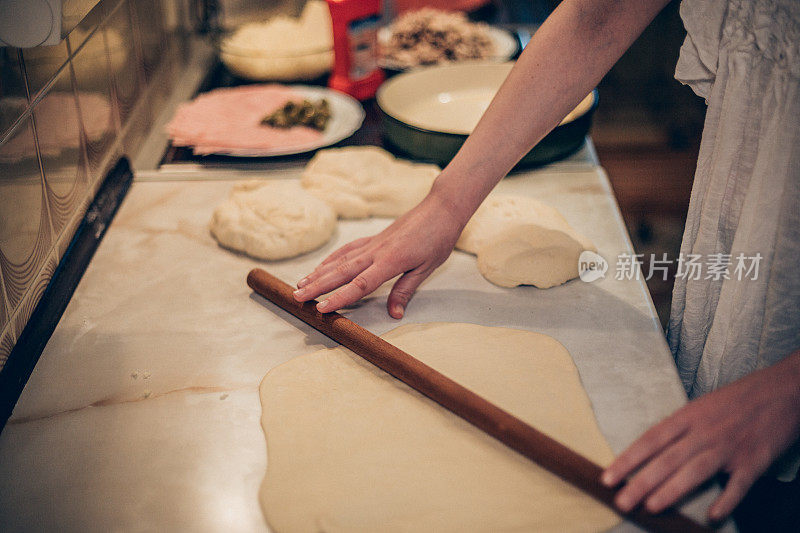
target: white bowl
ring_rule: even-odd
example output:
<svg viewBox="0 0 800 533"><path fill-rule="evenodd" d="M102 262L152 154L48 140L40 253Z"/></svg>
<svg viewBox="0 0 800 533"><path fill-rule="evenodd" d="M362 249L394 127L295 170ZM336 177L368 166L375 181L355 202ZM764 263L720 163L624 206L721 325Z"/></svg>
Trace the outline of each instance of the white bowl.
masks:
<svg viewBox="0 0 800 533"><path fill-rule="evenodd" d="M470 135L512 68L513 62L501 63L472 62L454 65L433 67L418 70L394 77L382 86L377 95L378 104L385 113L402 122L425 130L462 135ZM582 115L592 107L595 98L591 92L561 123L566 123Z"/></svg>
<svg viewBox="0 0 800 533"><path fill-rule="evenodd" d="M255 81L296 81L313 80L325 74L331 70L334 59L333 50L329 48L325 49L312 50L296 54L283 54L279 52L271 52L261 49L250 49L221 44L219 51L220 59L231 72L240 77Z"/></svg>

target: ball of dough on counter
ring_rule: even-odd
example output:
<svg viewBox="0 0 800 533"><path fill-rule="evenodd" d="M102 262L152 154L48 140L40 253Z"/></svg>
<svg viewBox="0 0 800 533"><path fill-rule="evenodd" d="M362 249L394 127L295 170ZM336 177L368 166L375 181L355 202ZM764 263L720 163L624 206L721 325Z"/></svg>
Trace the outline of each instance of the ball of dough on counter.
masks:
<svg viewBox="0 0 800 533"><path fill-rule="evenodd" d="M336 227L336 215L329 205L303 190L297 181L284 180L276 181L264 181L252 180L235 185L229 198L215 209L210 226L211 235L223 246L261 259L274 260L289 258L311 251L321 246L330 239Z"/></svg>
<svg viewBox="0 0 800 533"><path fill-rule="evenodd" d="M489 281L502 287L515 287L521 285L533 285L543 290L564 283L579 276L578 264L580 255L586 248L573 237L561 231L530 224L513 226L495 236L493 240L479 248L477 255L477 263L480 273Z"/></svg>
<svg viewBox="0 0 800 533"><path fill-rule="evenodd" d="M331 205L340 217L353 219L373 216L386 217L398 217L419 203L428 193L440 169L435 165L414 163L398 159L383 149L373 146L361 146L323 150L318 152L304 169L301 182L305 189Z"/></svg>
<svg viewBox="0 0 800 533"><path fill-rule="evenodd" d="M529 197L499 194L494 194L487 197L469 221L456 244L456 248L471 253L476 254L480 248L491 242L495 241L498 234L514 226L530 224L564 232L577 241L587 250L597 251L588 238L576 232L558 210L535 199Z"/></svg>

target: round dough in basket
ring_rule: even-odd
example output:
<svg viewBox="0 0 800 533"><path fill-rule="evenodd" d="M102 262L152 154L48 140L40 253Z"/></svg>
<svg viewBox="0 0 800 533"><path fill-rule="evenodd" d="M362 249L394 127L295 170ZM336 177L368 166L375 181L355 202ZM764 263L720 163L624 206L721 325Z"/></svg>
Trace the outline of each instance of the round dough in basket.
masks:
<svg viewBox="0 0 800 533"><path fill-rule="evenodd" d="M261 259L274 260L289 258L311 251L321 246L331 238L336 226L336 215L329 205L303 190L297 181L290 180L268 181L252 180L235 184L230 197L217 207L213 214L210 226L211 235L223 246Z"/></svg>
<svg viewBox="0 0 800 533"><path fill-rule="evenodd" d="M597 251L589 239L575 231L558 210L535 199L529 197L500 194L492 194L486 198L465 227L459 239L456 244L456 248L470 253L477 254L480 248L487 244L495 241L498 234L514 226L530 224L564 232L582 245L585 250Z"/></svg>
<svg viewBox="0 0 800 533"><path fill-rule="evenodd" d="M439 167L429 164L420 164L398 159L383 149L373 146L361 146L321 150L315 155L303 171L301 182L305 189L331 205L340 217L353 219L373 216L386 217L399 217L421 201L430 190L434 180L440 171Z"/></svg>

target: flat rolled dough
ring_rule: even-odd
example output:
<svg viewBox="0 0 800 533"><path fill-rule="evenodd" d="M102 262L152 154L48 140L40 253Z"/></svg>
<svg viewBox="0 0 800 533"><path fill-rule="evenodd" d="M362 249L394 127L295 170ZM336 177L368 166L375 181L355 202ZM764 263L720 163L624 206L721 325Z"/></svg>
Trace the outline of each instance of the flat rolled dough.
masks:
<svg viewBox="0 0 800 533"><path fill-rule="evenodd" d="M223 246L261 259L276 260L293 257L318 248L330 239L336 227L337 221L334 211L324 202L304 191L296 180L277 180L273 181L249 180L235 184L229 198L220 204L214 211L210 225L211 235Z"/></svg>
<svg viewBox="0 0 800 533"><path fill-rule="evenodd" d="M503 287L515 287L521 285L531 285L544 289L564 283L579 276L578 261L585 247L574 238L562 231L529 224L513 226L497 235L494 240L478 249L477 263L480 273L490 282Z"/></svg>
<svg viewBox="0 0 800 533"><path fill-rule="evenodd" d="M376 146L361 146L322 150L315 155L303 171L301 182L305 189L331 205L340 217L354 219L373 216L384 217L398 217L419 203L427 194L440 171L436 165L414 163L398 159L388 152Z"/></svg>
<svg viewBox="0 0 800 533"><path fill-rule="evenodd" d="M615 513L342 347L300 356L270 371L261 382L262 424L267 439L268 467L259 497L268 523L275 532L387 532L424 531L451 532L496 531L577 532L606 530L620 522ZM604 466L614 458L595 421L590 403L568 351L556 340L545 335L517 330L456 323L410 324L387 333L384 338L470 389Z"/></svg>
<svg viewBox="0 0 800 533"><path fill-rule="evenodd" d="M531 224L550 229L562 231L576 240L587 250L597 251L589 239L575 231L558 210L533 198L528 197L502 194L490 194L475 212L466 226L456 244L456 248L466 252L476 254L481 247L494 241L497 235L513 226L525 224Z"/></svg>

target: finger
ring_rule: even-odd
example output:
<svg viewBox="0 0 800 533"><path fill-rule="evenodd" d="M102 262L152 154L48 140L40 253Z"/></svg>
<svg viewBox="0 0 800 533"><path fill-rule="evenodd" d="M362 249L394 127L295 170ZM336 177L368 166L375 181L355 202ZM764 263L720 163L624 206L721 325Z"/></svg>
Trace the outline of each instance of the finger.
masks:
<svg viewBox="0 0 800 533"><path fill-rule="evenodd" d="M685 417L673 415L655 426L646 432L622 453L602 474L601 480L607 487L616 486L632 472L647 460L683 435L688 427Z"/></svg>
<svg viewBox="0 0 800 533"><path fill-rule="evenodd" d="M366 255L359 255L351 260L340 262L318 278L313 280L306 286L297 290L293 293L296 300L301 302L313 299L320 295L327 293L350 282L369 267L372 261L370 257Z"/></svg>
<svg viewBox="0 0 800 533"><path fill-rule="evenodd" d="M428 277L429 273L427 270L419 270L415 269L402 275L392 288L387 301L387 306L390 316L398 320L403 317L405 309L410 301L419 285Z"/></svg>
<svg viewBox="0 0 800 533"><path fill-rule="evenodd" d="M328 272L330 270L324 267L332 265L335 261L345 259L348 254L355 251L360 248L369 241L372 237L366 237L351 242L343 246L335 251L327 257L317 266L313 272L300 280L297 284L297 288L302 288L308 285Z"/></svg>
<svg viewBox="0 0 800 533"><path fill-rule="evenodd" d="M652 513L658 513L671 506L684 496L689 493L717 472L723 464L723 460L720 454L710 450L694 456L681 467L678 471L659 487L653 493L646 501L646 509Z"/></svg>
<svg viewBox="0 0 800 533"><path fill-rule="evenodd" d="M708 516L711 521L717 522L722 520L731 514L737 505L739 504L755 481L758 475L755 471L748 471L736 470L731 475L721 495L715 501L709 509Z"/></svg>
<svg viewBox="0 0 800 533"><path fill-rule="evenodd" d="M321 302L317 305L317 310L325 313L335 311L344 307L352 304L377 289L381 284L395 276L398 272L393 272L386 269L386 267L373 264L370 267L357 275L349 282L325 300Z"/></svg>
<svg viewBox="0 0 800 533"><path fill-rule="evenodd" d="M363 237L355 240L341 247L332 253L322 261L321 265L328 264L351 251L352 251L361 247L372 239L372 237Z"/></svg>
<svg viewBox="0 0 800 533"><path fill-rule="evenodd" d="M298 282L298 288L308 290L313 283L330 276L338 272L340 273L352 267L354 263L366 261L365 257L360 250L354 250L326 264L321 264L316 267L314 271Z"/></svg>
<svg viewBox="0 0 800 533"><path fill-rule="evenodd" d="M649 494L677 472L696 452L700 445L696 439L684 438L665 448L651 459L648 463L629 480L616 496L615 500L619 508L626 512L632 509L637 505Z"/></svg>

